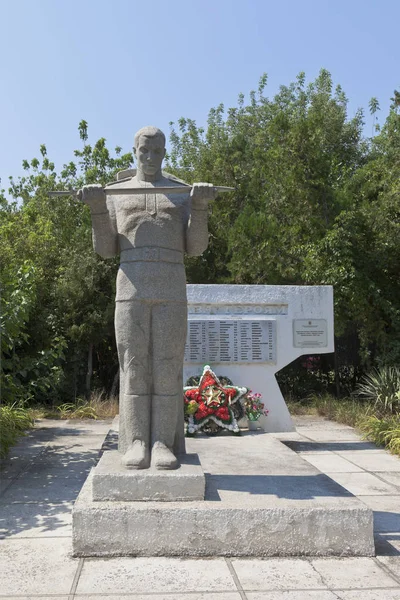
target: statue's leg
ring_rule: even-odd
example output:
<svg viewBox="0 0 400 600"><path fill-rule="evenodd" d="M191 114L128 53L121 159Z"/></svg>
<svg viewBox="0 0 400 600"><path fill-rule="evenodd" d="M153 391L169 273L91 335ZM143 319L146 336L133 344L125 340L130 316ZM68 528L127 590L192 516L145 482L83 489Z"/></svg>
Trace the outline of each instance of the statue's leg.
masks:
<svg viewBox="0 0 400 600"><path fill-rule="evenodd" d="M120 401L120 417L119 450L123 455L122 462L127 468L148 468L150 460L150 417L151 411L149 350L150 338L150 305L144 302L136 301L116 302L115 323L116 336L121 378Z"/></svg>
<svg viewBox="0 0 400 600"><path fill-rule="evenodd" d="M182 372L187 323L187 307L186 302L164 302L153 307L152 318L152 362L153 376L152 417L151 431L152 447L152 465L161 469L172 469L180 465L174 453L174 446L176 449L176 440L183 437L183 405Z"/></svg>

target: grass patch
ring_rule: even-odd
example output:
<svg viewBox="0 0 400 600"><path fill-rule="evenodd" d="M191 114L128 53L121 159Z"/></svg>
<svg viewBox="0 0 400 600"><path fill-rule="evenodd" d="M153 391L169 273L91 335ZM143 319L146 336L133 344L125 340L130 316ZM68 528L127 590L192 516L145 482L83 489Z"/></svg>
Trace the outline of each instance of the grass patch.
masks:
<svg viewBox="0 0 400 600"><path fill-rule="evenodd" d="M105 392L93 392L89 400L79 399L74 403L65 403L54 407L38 406L29 409L30 415L35 419L51 418L54 419L103 419L115 417L119 413L118 404L118 397L106 397Z"/></svg>
<svg viewBox="0 0 400 600"><path fill-rule="evenodd" d="M310 414L319 415L335 421L355 427L368 416L374 413L374 404L370 402L361 401L357 399L349 398L338 399L329 394L319 395L313 394L302 400L297 400L291 399L287 402L289 410L292 415L301 415Z"/></svg>
<svg viewBox="0 0 400 600"><path fill-rule="evenodd" d="M4 405L6 406L0 406L0 458L6 457L10 449L16 442L20 436L24 435L24 431L34 426L34 421L28 410L23 408Z"/></svg>
<svg viewBox="0 0 400 600"><path fill-rule="evenodd" d="M363 435L364 439L368 439L379 446L384 446L392 453L400 455L400 415L391 413L392 407L385 407L380 403L380 411L377 411L378 406L375 398L363 401L359 398L346 398L338 399L329 394L321 395L314 394L302 400L287 399L287 404L291 415L317 415L357 428Z"/></svg>
<svg viewBox="0 0 400 600"><path fill-rule="evenodd" d="M378 445L384 446L394 454L400 455L400 415L391 416L380 418L372 414L359 424L359 428L363 431L365 438L369 439Z"/></svg>

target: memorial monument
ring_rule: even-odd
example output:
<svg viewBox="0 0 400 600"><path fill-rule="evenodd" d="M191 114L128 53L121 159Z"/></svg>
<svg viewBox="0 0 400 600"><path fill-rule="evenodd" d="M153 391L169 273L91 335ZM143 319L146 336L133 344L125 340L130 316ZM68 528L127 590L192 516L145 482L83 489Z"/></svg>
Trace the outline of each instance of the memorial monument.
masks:
<svg viewBox="0 0 400 600"><path fill-rule="evenodd" d="M144 127L137 132L134 139L134 151L137 161L137 173L111 184L104 189L99 185L84 186L78 195L91 209L94 250L105 259L120 254L120 266L117 278L115 320L115 328L120 370L120 416L119 445L123 465L130 469L144 469L151 465L158 469L173 469L179 466L177 454L184 452L184 439L182 389L182 370L187 324L186 280L183 259L184 253L194 256L202 254L208 246L208 202L214 199L218 191L211 184L199 183L190 188L182 182L163 174L161 168L165 153L165 137L162 131L154 127ZM143 192L131 195L128 188L142 188ZM164 189L171 187L171 193Z"/></svg>
<svg viewBox="0 0 400 600"><path fill-rule="evenodd" d="M91 208L94 248L104 258L121 254L117 283L115 322L120 369L119 452L113 444L119 423L113 423L97 465L91 471L72 509L73 552L75 556L239 556L346 555L367 556L374 554L372 511L273 435L246 432L244 436L188 439L188 454L184 454L183 399L182 371L186 341L185 374L189 375L210 361L237 383L261 392L270 412L268 416L269 431L292 431L293 425L273 374L301 354L333 351L333 296L330 287L186 285L183 254L200 255L208 245L208 202L214 198L219 188L200 183L190 187L160 170L165 153L165 137L160 130L147 126L134 136L138 171L129 170L118 174L117 181L104 187L87 185L77 195ZM189 301L189 336L187 332L187 297Z"/></svg>

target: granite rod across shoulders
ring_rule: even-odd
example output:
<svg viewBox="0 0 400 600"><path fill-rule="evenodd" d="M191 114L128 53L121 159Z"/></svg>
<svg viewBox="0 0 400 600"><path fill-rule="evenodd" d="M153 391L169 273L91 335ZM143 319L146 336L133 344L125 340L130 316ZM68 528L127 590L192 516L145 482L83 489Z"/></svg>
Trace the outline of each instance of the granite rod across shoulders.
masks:
<svg viewBox="0 0 400 600"><path fill-rule="evenodd" d="M170 187L151 187L147 188L151 193L162 194L168 193L169 194L177 194L190 193L192 190L192 186L172 186ZM106 187L102 189L107 196L122 195L138 195L143 194L145 188L124 188L122 189L118 188ZM49 197L58 197L74 195L79 197L79 190L64 190L60 191L53 191L49 192ZM234 191L234 188L225 186L212 186L216 193Z"/></svg>

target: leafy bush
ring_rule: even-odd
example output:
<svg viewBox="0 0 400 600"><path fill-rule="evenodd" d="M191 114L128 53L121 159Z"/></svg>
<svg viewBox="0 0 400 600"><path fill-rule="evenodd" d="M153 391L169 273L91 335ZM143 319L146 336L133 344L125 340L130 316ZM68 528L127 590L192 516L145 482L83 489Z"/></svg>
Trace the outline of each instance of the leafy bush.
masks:
<svg viewBox="0 0 400 600"><path fill-rule="evenodd" d="M4 458L8 453L9 449L15 444L19 436L23 435L24 431L32 427L34 423L33 419L27 410L19 407L11 406L0 406L0 458Z"/></svg>
<svg viewBox="0 0 400 600"><path fill-rule="evenodd" d="M364 376L358 385L355 393L358 397L373 401L375 408L383 413L385 412L396 413L400 408L400 367L383 367L374 370Z"/></svg>

